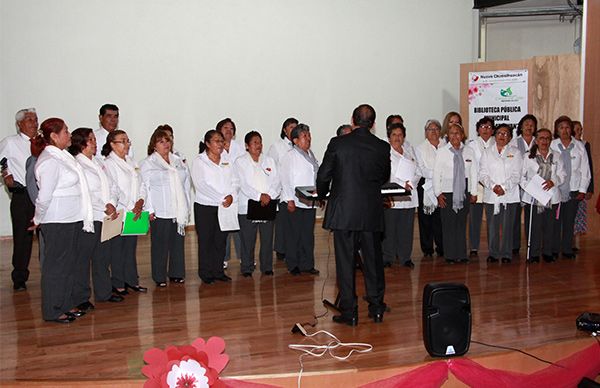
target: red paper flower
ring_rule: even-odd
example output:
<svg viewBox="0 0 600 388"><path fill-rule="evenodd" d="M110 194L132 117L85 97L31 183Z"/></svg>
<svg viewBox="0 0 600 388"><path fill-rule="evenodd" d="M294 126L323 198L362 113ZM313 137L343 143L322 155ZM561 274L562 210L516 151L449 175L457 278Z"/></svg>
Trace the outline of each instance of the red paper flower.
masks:
<svg viewBox="0 0 600 388"><path fill-rule="evenodd" d="M212 337L206 342L201 338L196 339L191 345L175 346L168 346L164 349L153 348L146 351L143 358L147 365L142 368L142 373L148 378L143 388L197 388L209 386L214 387L225 387L218 375L225 367L229 360L228 355L224 354L225 346L224 339L217 337Z"/></svg>

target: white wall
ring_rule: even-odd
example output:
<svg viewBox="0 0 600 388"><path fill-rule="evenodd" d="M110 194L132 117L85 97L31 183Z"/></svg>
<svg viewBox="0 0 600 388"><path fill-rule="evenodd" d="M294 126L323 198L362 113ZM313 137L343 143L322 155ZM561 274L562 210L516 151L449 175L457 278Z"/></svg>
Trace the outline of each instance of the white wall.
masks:
<svg viewBox="0 0 600 388"><path fill-rule="evenodd" d="M121 127L129 132L138 161L144 155L150 133L158 124L169 123L175 128L175 145L190 158L196 153L198 140L221 119L229 116L236 122L240 140L249 129L259 129L267 147L278 137L283 119L293 116L310 125L313 133L313 148L319 159L337 126L349 121L352 109L363 101L372 104L378 113L378 135L385 137L384 120L391 113L402 113L408 128L408 139L414 143L422 141L422 127L427 117L442 118L445 112L459 108L459 64L475 61L477 28L471 0L433 0L429 1L365 0L259 0L251 1L155 0L87 1L0 0L0 138L14 133L14 112L23 107L36 107L41 121L52 116L64 118L71 129L81 126L98 127L98 109L103 103L112 102L121 108ZM9 235L8 196L0 192L0 235Z"/></svg>

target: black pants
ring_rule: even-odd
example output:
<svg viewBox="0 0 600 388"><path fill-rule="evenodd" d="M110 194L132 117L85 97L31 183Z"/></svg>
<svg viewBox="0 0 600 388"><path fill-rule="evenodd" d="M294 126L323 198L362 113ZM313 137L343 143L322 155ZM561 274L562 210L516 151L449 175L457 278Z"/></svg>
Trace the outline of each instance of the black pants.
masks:
<svg viewBox="0 0 600 388"><path fill-rule="evenodd" d="M286 245L285 239L287 232L286 228L288 224L287 218L288 214L287 207L287 203L281 202L277 205L279 210L277 213L275 223L274 249L276 252L284 254Z"/></svg>
<svg viewBox="0 0 600 388"><path fill-rule="evenodd" d="M531 239L529 240L530 248L530 253L528 259L532 257L538 257L539 259L540 254L547 256L551 256L553 252L552 247L554 239L553 230L554 230L556 213L558 206L557 204L549 208L545 208L541 213L538 213L538 208L534 204L533 209L533 214L530 215L531 205L526 205L524 213L526 229L525 231L527 237L531 233ZM531 215L531 225L529 221ZM529 229L531 226L531 232Z"/></svg>
<svg viewBox="0 0 600 388"><path fill-rule="evenodd" d="M29 272L28 268L31 256L32 246L33 232L27 230L34 215L34 207L24 187L12 192L10 208L13 238L13 251L12 260L13 270L11 276L14 284L27 282L29 276Z"/></svg>
<svg viewBox="0 0 600 388"><path fill-rule="evenodd" d="M441 209L441 216L444 244L444 253L447 260L467 260L466 236L467 220L469 210L469 202L468 200L469 194L466 194L463 204L463 208L457 212L452 209L453 193L444 193L446 200L446 207Z"/></svg>
<svg viewBox="0 0 600 388"><path fill-rule="evenodd" d="M136 259L137 241L137 236L117 236L108 241L109 245L111 269L111 277L112 287L120 289L125 287L125 283L131 286L139 285Z"/></svg>
<svg viewBox="0 0 600 388"><path fill-rule="evenodd" d="M483 216L484 203L476 203L468 205L471 208L467 211L471 213L469 215L469 242L471 250L479 250L481 233L481 228ZM446 241L446 239L443 240Z"/></svg>
<svg viewBox="0 0 600 388"><path fill-rule="evenodd" d="M336 264L336 271L339 294L339 307L342 315L346 317L354 317L357 313L357 303L355 273L355 251L359 248L362 254L363 264L363 273L366 291L366 298L369 304L369 312L373 314L383 313L386 308L384 301L385 281L381 243L383 233L377 232L334 230L334 240Z"/></svg>
<svg viewBox="0 0 600 388"><path fill-rule="evenodd" d="M220 230L218 218L218 206L207 206L194 203L194 212L195 226L198 238L198 274L201 279L205 280L217 278L224 275L223 266L223 259L225 255L225 249L227 233Z"/></svg>
<svg viewBox="0 0 600 388"><path fill-rule="evenodd" d="M577 209L580 201L576 199L578 192L571 192L569 201L561 202L559 206L559 218L555 222L553 233L554 235L553 253L557 254L560 253L569 255L573 255L574 226Z"/></svg>
<svg viewBox="0 0 600 388"><path fill-rule="evenodd" d="M384 209L385 230L383 243L382 243L384 263L394 263L397 257L401 263L405 263L411 260L413 242L414 226L414 218L415 208L409 208L407 209Z"/></svg>
<svg viewBox="0 0 600 388"><path fill-rule="evenodd" d="M185 278L185 272L184 236L178 234L178 224L172 219L168 219L156 218L151 224L151 259L152 277L154 281L158 283L165 282L167 275L171 278Z"/></svg>
<svg viewBox="0 0 600 388"><path fill-rule="evenodd" d="M494 205L485 203L488 237L489 256L497 259L506 258L511 258L513 246L513 235L514 221L516 210L521 207L519 203L510 203L505 205L500 205L499 213L494 215Z"/></svg>
<svg viewBox="0 0 600 388"><path fill-rule="evenodd" d="M519 250L521 245L521 235L522 215L523 213L521 204L519 202L519 206L516 209L515 220L514 218L513 229L513 245L512 249L515 250Z"/></svg>
<svg viewBox="0 0 600 388"><path fill-rule="evenodd" d="M425 180L422 178L417 189L419 202L418 213L419 233L421 249L424 255L432 255L434 252L434 241L435 243L435 252L442 257L444 255L443 240L440 213L440 208L436 207L435 211L431 214L426 214L424 211L424 206L423 199L424 195L423 186Z"/></svg>
<svg viewBox="0 0 600 388"><path fill-rule="evenodd" d="M288 233L285 238L286 246L286 262L287 266L290 271L297 267L301 271L307 271L314 268L314 229L316 213L316 209L306 209L297 207L293 213L289 213L286 208L284 211L288 212L286 217L288 222L287 227Z"/></svg>
<svg viewBox="0 0 600 388"><path fill-rule="evenodd" d="M250 273L254 271L255 251L255 246L258 232L260 236L260 272L273 271L273 255L272 251L274 222L272 221L257 223L247 219L247 215L239 215L241 247L241 273Z"/></svg>
<svg viewBox="0 0 600 388"><path fill-rule="evenodd" d="M102 224L100 221L94 221L94 233L89 233L82 230L78 239L74 271L73 302L75 306L89 301L91 295L90 280L90 264L94 259L96 252L100 243L101 230Z"/></svg>
<svg viewBox="0 0 600 388"><path fill-rule="evenodd" d="M45 251L44 258L41 263L42 316L44 320L55 320L75 306L72 295L76 265L76 252L83 225L82 221L72 223L50 223L40 225L45 239Z"/></svg>

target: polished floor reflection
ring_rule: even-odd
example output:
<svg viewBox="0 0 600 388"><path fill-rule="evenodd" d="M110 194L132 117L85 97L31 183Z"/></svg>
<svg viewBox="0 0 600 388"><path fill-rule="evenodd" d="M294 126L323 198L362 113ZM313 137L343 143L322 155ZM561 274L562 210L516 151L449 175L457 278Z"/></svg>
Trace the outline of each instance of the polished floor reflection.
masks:
<svg viewBox="0 0 600 388"><path fill-rule="evenodd" d="M231 283L201 284L197 274L196 239L192 231L186 236L187 276L185 285L170 284L165 288L155 288L149 274L149 237L141 238L138 245L138 261L141 284L149 287L149 293L128 295L123 303L97 303L95 310L72 324L64 325L42 322L40 304L40 276L36 247L27 291L14 293L10 279L11 239L0 240L0 380L31 380L140 379L143 353L146 349L173 344L188 344L198 337L220 336L226 340L226 351L232 359L223 374L228 376L298 372L298 354L288 349L288 344L309 341L289 332L295 322L314 322L313 316L323 315L315 329L329 330L346 342L367 342L373 344L374 352L357 356L345 362L321 359L305 361L305 372L388 367L418 363L428 359L422 340L421 330L422 292L425 284L436 281L464 282L471 292L473 320L472 339L489 343L524 348L583 337L575 328L575 318L583 311L600 311L600 261L596 253L600 247L600 241L587 236L581 240L581 252L576 260L526 265L523 258L508 264L490 264L485 262L485 244L479 258L468 264L449 265L438 258L421 259L416 239L413 257L416 267L412 270L396 265L386 270L386 301L392 309L381 324L374 324L367 317L366 303L360 302L359 325L355 328L334 324L321 303L322 298L335 299L335 269L332 237L317 224L316 229L316 258L320 276L305 275L294 277L287 273L283 262L276 261L275 276L267 277L255 272L252 278L242 278L238 261L234 260L227 271L233 279ZM469 355L489 354L497 351L472 343ZM364 293L362 280L358 277L357 285L360 296Z"/></svg>

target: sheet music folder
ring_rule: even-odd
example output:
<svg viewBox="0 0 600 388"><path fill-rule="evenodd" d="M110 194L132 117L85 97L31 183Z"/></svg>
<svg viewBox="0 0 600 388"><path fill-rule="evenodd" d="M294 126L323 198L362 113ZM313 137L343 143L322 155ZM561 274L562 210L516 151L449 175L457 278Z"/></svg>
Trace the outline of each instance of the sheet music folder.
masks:
<svg viewBox="0 0 600 388"><path fill-rule="evenodd" d="M271 200L267 206L262 207L260 201L256 201L249 199L248 202L248 210L246 218L249 220L258 221L270 221L274 220L276 216L278 200Z"/></svg>
<svg viewBox="0 0 600 388"><path fill-rule="evenodd" d="M387 183L382 186L381 190L381 194L387 196L405 196L410 195L410 191L405 189L396 183ZM317 195L315 186L299 186L295 188L296 195L300 198L308 200L316 200L321 199Z"/></svg>

